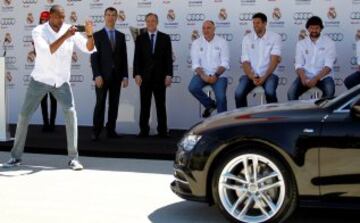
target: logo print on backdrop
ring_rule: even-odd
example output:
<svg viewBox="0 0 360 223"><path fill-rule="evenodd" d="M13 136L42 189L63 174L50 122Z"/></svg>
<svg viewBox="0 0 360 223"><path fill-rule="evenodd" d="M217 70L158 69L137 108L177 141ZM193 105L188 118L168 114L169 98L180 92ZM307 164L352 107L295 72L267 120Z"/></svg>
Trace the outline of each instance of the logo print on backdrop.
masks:
<svg viewBox="0 0 360 223"><path fill-rule="evenodd" d="M296 21L306 21L314 15L310 12L295 12L293 15L293 19Z"/></svg>
<svg viewBox="0 0 360 223"><path fill-rule="evenodd" d="M217 37L218 36L222 38L227 41L232 41L233 39L233 34L229 33L217 33Z"/></svg>
<svg viewBox="0 0 360 223"><path fill-rule="evenodd" d="M252 30L249 29L245 30L244 35L245 37L246 35L251 33L251 31Z"/></svg>
<svg viewBox="0 0 360 223"><path fill-rule="evenodd" d="M278 84L282 86L285 86L286 85L288 80L287 79L286 77L279 77L279 81Z"/></svg>
<svg viewBox="0 0 360 223"><path fill-rule="evenodd" d="M171 41L180 41L181 39L181 35L179 34L170 34Z"/></svg>
<svg viewBox="0 0 360 223"><path fill-rule="evenodd" d="M72 63L77 63L78 61L78 56L76 52L74 51L72 55Z"/></svg>
<svg viewBox="0 0 360 223"><path fill-rule="evenodd" d="M239 16L239 20L242 21L251 21L254 14L255 13L240 13Z"/></svg>
<svg viewBox="0 0 360 223"><path fill-rule="evenodd" d="M193 30L191 34L191 40L193 41L199 38L200 36L199 32L197 31L199 30Z"/></svg>
<svg viewBox="0 0 360 223"><path fill-rule="evenodd" d="M11 0L3 0L5 6L10 6L12 2Z"/></svg>
<svg viewBox="0 0 360 223"><path fill-rule="evenodd" d="M5 63L8 64L12 64L12 65L16 63L16 57L5 57Z"/></svg>
<svg viewBox="0 0 360 223"><path fill-rule="evenodd" d="M12 76L10 71L7 71L6 73L6 77L7 81L11 82L12 80Z"/></svg>
<svg viewBox="0 0 360 223"><path fill-rule="evenodd" d="M6 46L10 46L12 43L12 39L11 34L7 32L4 37L3 45Z"/></svg>
<svg viewBox="0 0 360 223"><path fill-rule="evenodd" d="M37 0L23 0L23 3L26 4L36 4L37 2Z"/></svg>
<svg viewBox="0 0 360 223"><path fill-rule="evenodd" d="M33 24L34 22L34 17L32 13L31 12L27 14L26 21L27 24Z"/></svg>
<svg viewBox="0 0 360 223"><path fill-rule="evenodd" d="M124 22L126 20L126 16L124 11L123 10L119 10L118 13L118 19L120 22Z"/></svg>
<svg viewBox="0 0 360 223"><path fill-rule="evenodd" d="M360 29L358 29L355 35L355 39L356 41L360 41Z"/></svg>
<svg viewBox="0 0 360 223"><path fill-rule="evenodd" d="M103 23L104 21L104 17L101 15L92 15L94 16L90 16L91 20L95 23Z"/></svg>
<svg viewBox="0 0 360 223"><path fill-rule="evenodd" d="M298 37L298 40L302 40L306 38L307 36L307 31L305 29L301 29L303 30L300 30Z"/></svg>
<svg viewBox="0 0 360 223"><path fill-rule="evenodd" d="M34 50L32 50L28 52L27 57L27 63L29 64L33 64L35 60L36 55Z"/></svg>
<svg viewBox="0 0 360 223"><path fill-rule="evenodd" d="M357 57L353 56L352 58L351 56L350 63L352 66L357 66Z"/></svg>
<svg viewBox="0 0 360 223"><path fill-rule="evenodd" d="M356 20L360 20L360 11L355 11L357 12L351 12L350 17L350 19Z"/></svg>
<svg viewBox="0 0 360 223"><path fill-rule="evenodd" d="M189 13L191 14L187 14L186 19L189 22L197 22L204 21L205 19L205 15L201 13Z"/></svg>
<svg viewBox="0 0 360 223"><path fill-rule="evenodd" d="M71 11L70 16L70 23L74 24L77 23L78 17L76 12L75 11Z"/></svg>
<svg viewBox="0 0 360 223"><path fill-rule="evenodd" d="M275 20L280 20L282 16L280 9L281 8L276 7L276 9L275 7L272 14L272 18Z"/></svg>
<svg viewBox="0 0 360 223"><path fill-rule="evenodd" d="M337 17L337 13L336 12L335 7L330 7L327 14L328 19L333 20Z"/></svg>
<svg viewBox="0 0 360 223"><path fill-rule="evenodd" d="M287 34L285 33L277 33L280 35L283 42L287 40L288 38Z"/></svg>
<svg viewBox="0 0 360 223"><path fill-rule="evenodd" d="M181 83L182 80L180 76L173 76L172 79L172 83L176 83L177 84Z"/></svg>
<svg viewBox="0 0 360 223"><path fill-rule="evenodd" d="M1 24L2 26L6 26L15 25L16 19L14 18L2 18L1 20Z"/></svg>
<svg viewBox="0 0 360 223"><path fill-rule="evenodd" d="M333 41L338 42L342 41L344 38L344 37L343 33L327 33L327 34Z"/></svg>
<svg viewBox="0 0 360 223"><path fill-rule="evenodd" d="M228 15L225 8L221 8L223 9L220 9L218 16L219 20L223 21L227 20L228 16Z"/></svg>
<svg viewBox="0 0 360 223"><path fill-rule="evenodd" d="M173 9L169 9L167 15L167 20L170 22L174 22L176 18L175 11Z"/></svg>
<svg viewBox="0 0 360 223"><path fill-rule="evenodd" d="M145 22L145 19L146 15L137 15L136 20L138 22Z"/></svg>

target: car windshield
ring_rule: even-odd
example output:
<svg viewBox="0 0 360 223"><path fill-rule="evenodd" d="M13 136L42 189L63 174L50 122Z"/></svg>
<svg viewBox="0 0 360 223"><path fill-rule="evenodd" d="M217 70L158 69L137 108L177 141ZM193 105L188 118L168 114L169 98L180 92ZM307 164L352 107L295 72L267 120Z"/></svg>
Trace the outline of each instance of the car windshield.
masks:
<svg viewBox="0 0 360 223"><path fill-rule="evenodd" d="M352 88L352 89L344 91L344 92L337 96L332 98L322 98L316 101L315 100L315 104L321 107L330 106L334 105L351 95L353 95L354 96L348 99L350 99L360 94L360 85L356 85L358 86Z"/></svg>

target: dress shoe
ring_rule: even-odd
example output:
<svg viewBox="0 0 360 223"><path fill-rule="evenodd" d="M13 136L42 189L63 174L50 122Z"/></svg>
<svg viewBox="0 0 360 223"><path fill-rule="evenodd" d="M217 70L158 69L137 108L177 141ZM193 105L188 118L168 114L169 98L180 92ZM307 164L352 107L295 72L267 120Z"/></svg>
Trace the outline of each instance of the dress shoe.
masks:
<svg viewBox="0 0 360 223"><path fill-rule="evenodd" d="M114 131L109 131L111 132L107 132L107 138L120 138L121 136Z"/></svg>
<svg viewBox="0 0 360 223"><path fill-rule="evenodd" d="M206 118L210 116L212 112L216 109L216 105L215 104L205 109L202 115L203 118Z"/></svg>

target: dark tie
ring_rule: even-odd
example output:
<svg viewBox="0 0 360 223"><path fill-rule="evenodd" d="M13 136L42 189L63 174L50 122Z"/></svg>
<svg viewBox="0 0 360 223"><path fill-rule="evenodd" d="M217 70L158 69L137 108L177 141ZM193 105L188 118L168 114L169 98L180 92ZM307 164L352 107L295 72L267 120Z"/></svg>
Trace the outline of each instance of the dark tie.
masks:
<svg viewBox="0 0 360 223"><path fill-rule="evenodd" d="M151 50L152 54L154 54L154 50L155 46L154 48L154 43L155 37L154 39L155 35L156 34L151 34Z"/></svg>
<svg viewBox="0 0 360 223"><path fill-rule="evenodd" d="M113 52L115 49L116 44L115 35L115 31L114 30L110 30L110 41Z"/></svg>

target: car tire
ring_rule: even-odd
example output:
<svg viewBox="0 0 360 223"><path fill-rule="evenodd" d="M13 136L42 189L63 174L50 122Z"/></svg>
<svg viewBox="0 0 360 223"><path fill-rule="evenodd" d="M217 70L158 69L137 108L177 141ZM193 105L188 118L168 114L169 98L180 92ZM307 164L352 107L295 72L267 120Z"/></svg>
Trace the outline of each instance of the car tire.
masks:
<svg viewBox="0 0 360 223"><path fill-rule="evenodd" d="M297 200L297 191L295 181L293 175L289 170L276 155L265 150L259 149L247 149L245 148L231 153L221 158L215 170L212 180L212 195L215 203L223 215L233 222L245 222L249 223L268 222L282 222L289 217L296 208Z"/></svg>

